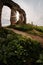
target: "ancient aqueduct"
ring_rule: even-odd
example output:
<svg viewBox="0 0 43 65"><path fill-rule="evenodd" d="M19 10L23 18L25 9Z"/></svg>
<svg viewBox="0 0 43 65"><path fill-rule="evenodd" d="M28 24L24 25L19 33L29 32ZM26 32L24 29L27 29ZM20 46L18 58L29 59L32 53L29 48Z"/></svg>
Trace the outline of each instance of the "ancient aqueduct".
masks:
<svg viewBox="0 0 43 65"><path fill-rule="evenodd" d="M11 10L11 18L10 16L11 25L15 24L16 22L16 20L15 15L16 17L15 13L16 15L16 11L18 11L20 16L19 15L19 19L17 23L22 23L20 24L24 23L25 25L26 21L26 14L24 10L16 3L11 0L0 0L0 28L1 26L1 20L2 10L3 6L8 6Z"/></svg>

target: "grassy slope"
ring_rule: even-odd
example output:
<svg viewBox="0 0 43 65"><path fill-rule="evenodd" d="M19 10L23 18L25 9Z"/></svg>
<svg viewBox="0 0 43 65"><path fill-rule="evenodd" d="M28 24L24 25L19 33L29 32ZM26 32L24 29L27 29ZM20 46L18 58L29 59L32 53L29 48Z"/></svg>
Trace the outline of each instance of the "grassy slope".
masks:
<svg viewBox="0 0 43 65"><path fill-rule="evenodd" d="M12 31L1 28L0 31L0 61L6 64L11 65L21 65L25 63L36 62L38 60L41 53L40 45L39 42L35 41L37 40L31 40L33 39L29 38L28 39L24 37L13 32ZM31 52L30 53L30 51L31 51ZM42 60L41 59L41 61L42 61Z"/></svg>
<svg viewBox="0 0 43 65"><path fill-rule="evenodd" d="M9 26L9 27L22 31L26 32L33 35L37 35L43 37L43 26L36 26L29 24L19 25L15 24L17 25Z"/></svg>

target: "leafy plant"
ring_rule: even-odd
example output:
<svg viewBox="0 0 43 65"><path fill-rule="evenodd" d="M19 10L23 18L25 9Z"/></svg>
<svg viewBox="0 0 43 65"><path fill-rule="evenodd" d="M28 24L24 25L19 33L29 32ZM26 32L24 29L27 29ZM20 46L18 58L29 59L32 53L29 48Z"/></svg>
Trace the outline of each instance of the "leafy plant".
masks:
<svg viewBox="0 0 43 65"><path fill-rule="evenodd" d="M19 35L9 30L5 29L2 28L0 31L1 31L0 34L1 36L0 36L0 61L3 62L4 64L7 64L7 65L24 65L24 64L27 64L28 65L29 63L36 62L39 59L39 55L40 55L40 43L35 40L32 40L31 38L27 38L20 35ZM4 34L5 34L5 37ZM2 33L4 33L2 34ZM4 31L4 32L3 32Z"/></svg>

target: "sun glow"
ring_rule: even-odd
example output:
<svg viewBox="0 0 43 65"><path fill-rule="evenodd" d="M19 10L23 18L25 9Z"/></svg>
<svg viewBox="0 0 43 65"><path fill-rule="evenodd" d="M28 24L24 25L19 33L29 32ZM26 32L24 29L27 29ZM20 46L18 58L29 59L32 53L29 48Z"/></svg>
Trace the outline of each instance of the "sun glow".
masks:
<svg viewBox="0 0 43 65"><path fill-rule="evenodd" d="M19 13L18 11L16 15L17 21L19 20Z"/></svg>

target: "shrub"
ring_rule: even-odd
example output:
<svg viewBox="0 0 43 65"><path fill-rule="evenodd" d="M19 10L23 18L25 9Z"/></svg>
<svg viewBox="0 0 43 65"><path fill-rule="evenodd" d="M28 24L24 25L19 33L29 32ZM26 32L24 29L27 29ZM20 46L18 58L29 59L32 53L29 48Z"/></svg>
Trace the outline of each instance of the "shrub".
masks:
<svg viewBox="0 0 43 65"><path fill-rule="evenodd" d="M23 64L23 65L27 63L36 62L39 59L39 55L40 55L40 45L39 42L36 41L31 39L31 38L27 38L12 32L13 32L5 29L0 30L2 33L0 33L1 36L0 36L0 61L8 65L22 65ZM4 30L4 34L2 34ZM4 35L5 34L5 36ZM5 36L7 36L5 37ZM2 35L1 34L2 34Z"/></svg>
<svg viewBox="0 0 43 65"><path fill-rule="evenodd" d="M16 25L18 24L9 26L10 28L14 28L22 31L26 31L33 30L33 25L26 24L20 25Z"/></svg>

